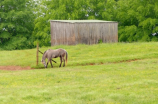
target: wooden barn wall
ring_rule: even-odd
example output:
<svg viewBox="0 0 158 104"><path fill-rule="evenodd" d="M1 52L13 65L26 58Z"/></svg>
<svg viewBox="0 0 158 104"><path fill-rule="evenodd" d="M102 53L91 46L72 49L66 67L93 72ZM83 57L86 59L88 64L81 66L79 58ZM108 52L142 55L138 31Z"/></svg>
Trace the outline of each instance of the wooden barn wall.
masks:
<svg viewBox="0 0 158 104"><path fill-rule="evenodd" d="M96 44L101 39L103 43L110 42L118 42L118 23L114 22L96 23L76 23L58 22L51 22L51 45L58 45L63 44L67 45L84 44Z"/></svg>

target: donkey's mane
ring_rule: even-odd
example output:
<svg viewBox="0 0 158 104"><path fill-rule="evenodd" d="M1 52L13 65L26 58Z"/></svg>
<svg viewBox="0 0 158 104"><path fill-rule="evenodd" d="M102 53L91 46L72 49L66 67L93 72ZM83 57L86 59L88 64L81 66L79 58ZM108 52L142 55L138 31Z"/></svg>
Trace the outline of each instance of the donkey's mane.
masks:
<svg viewBox="0 0 158 104"><path fill-rule="evenodd" d="M43 55L49 50L51 49L49 49L47 50L43 53Z"/></svg>
<svg viewBox="0 0 158 104"><path fill-rule="evenodd" d="M44 55L45 54L47 50L42 54Z"/></svg>

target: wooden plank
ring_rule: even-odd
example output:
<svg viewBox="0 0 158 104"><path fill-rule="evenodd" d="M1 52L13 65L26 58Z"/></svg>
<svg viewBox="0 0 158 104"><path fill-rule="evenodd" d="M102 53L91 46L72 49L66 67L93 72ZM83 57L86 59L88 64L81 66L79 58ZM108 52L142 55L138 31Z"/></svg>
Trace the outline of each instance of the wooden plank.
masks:
<svg viewBox="0 0 158 104"><path fill-rule="evenodd" d="M74 23L75 25L74 29L75 27L75 36L76 44L80 44L79 43L78 37L79 39L78 34L79 34L78 31L78 24Z"/></svg>
<svg viewBox="0 0 158 104"><path fill-rule="evenodd" d="M89 45L93 44L92 43L92 30L91 32L92 25L89 24L89 37L90 41L89 39Z"/></svg>
<svg viewBox="0 0 158 104"><path fill-rule="evenodd" d="M107 27L105 23L102 23L101 33L102 35L102 41L105 42L106 42L107 29Z"/></svg>

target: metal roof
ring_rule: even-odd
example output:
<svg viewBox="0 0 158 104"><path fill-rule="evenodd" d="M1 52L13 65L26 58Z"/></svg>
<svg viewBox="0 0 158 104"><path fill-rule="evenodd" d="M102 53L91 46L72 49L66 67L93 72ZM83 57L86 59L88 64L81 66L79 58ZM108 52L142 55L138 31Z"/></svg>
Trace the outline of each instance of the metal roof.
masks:
<svg viewBox="0 0 158 104"><path fill-rule="evenodd" d="M115 22L118 23L115 21L110 21L96 20L51 20L49 21L56 22L62 22L75 23L102 23L109 22L107 23L112 22L114 23Z"/></svg>

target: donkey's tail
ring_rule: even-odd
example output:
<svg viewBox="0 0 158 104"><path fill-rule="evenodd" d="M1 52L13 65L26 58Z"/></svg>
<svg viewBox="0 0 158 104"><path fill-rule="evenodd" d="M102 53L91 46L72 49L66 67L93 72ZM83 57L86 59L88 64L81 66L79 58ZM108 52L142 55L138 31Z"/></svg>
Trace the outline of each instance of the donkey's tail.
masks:
<svg viewBox="0 0 158 104"><path fill-rule="evenodd" d="M66 66L67 64L68 53L66 51Z"/></svg>

